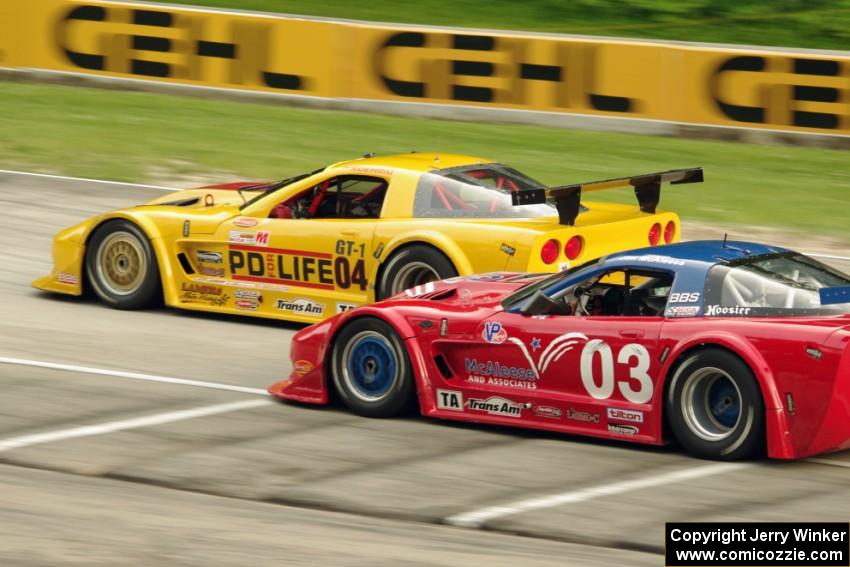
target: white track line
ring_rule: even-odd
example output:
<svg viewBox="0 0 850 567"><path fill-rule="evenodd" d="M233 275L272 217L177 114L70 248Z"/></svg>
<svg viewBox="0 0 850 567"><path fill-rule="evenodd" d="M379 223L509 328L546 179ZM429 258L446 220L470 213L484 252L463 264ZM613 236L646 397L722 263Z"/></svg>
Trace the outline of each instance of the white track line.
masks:
<svg viewBox="0 0 850 567"><path fill-rule="evenodd" d="M6 174L37 177L43 178L91 183L95 183L115 185L130 187L145 188L166 191L178 191L182 189L176 188L142 184L94 179L48 174L8 170L0 169L0 174Z"/></svg>
<svg viewBox="0 0 850 567"><path fill-rule="evenodd" d="M6 357L0 356L0 364L4 364L44 368L55 370L66 371L131 379L214 389L257 395L268 396L268 392L264 389L254 388L204 381L164 376L125 371L96 368L75 365Z"/></svg>
<svg viewBox="0 0 850 567"><path fill-rule="evenodd" d="M673 471L655 476L617 482L523 500L499 506L488 507L447 517L444 521L451 525L466 527L479 528L488 521L524 512L583 502L600 498L667 484L727 473L754 466L746 463L719 463L699 467Z"/></svg>
<svg viewBox="0 0 850 567"><path fill-rule="evenodd" d="M0 452L51 442L104 434L125 430L158 425L178 421L254 408L271 404L270 400L246 400L248 401L233 402L152 415L124 420L108 422L99 424L21 436L0 440Z"/></svg>

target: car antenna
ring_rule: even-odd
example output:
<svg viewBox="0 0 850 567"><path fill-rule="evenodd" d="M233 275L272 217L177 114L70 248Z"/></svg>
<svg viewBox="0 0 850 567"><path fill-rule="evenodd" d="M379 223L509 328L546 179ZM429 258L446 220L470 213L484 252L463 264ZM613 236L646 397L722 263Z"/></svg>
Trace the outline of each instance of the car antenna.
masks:
<svg viewBox="0 0 850 567"><path fill-rule="evenodd" d="M724 233L724 235L722 247L725 248L727 247L727 241L728 233Z"/></svg>

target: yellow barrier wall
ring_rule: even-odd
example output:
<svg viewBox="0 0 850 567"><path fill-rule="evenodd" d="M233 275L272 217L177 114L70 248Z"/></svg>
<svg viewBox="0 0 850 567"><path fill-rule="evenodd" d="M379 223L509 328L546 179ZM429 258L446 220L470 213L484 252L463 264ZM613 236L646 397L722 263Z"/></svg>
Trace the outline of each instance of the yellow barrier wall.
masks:
<svg viewBox="0 0 850 567"><path fill-rule="evenodd" d="M692 123L848 135L850 131L850 55L834 56L806 53L730 49L656 43L472 32L460 30L318 21L139 4L64 0L4 0L0 5L0 67L26 67L198 85L314 96L467 105Z"/></svg>

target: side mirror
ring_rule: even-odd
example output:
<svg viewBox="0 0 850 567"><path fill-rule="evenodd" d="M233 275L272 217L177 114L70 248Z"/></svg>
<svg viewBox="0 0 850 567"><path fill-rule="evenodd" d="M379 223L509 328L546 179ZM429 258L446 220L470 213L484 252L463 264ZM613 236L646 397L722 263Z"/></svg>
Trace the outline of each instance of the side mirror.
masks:
<svg viewBox="0 0 850 567"><path fill-rule="evenodd" d="M552 299L543 293L542 290L537 290L531 297L528 303L520 310L521 314L530 316L539 315L571 315L572 311L570 307L563 302Z"/></svg>

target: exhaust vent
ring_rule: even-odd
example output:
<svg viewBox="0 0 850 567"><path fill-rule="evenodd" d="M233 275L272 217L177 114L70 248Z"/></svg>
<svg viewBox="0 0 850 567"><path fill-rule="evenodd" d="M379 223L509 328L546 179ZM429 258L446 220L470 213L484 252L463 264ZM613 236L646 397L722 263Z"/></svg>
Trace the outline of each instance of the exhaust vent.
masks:
<svg viewBox="0 0 850 567"><path fill-rule="evenodd" d="M454 377L448 365L443 356L438 354L434 357L434 361L440 372L443 377L447 379L450 379Z"/></svg>
<svg viewBox="0 0 850 567"><path fill-rule="evenodd" d="M188 259L185 254L181 252L177 256L179 262L185 273L190 275L195 273L195 271L192 267Z"/></svg>

